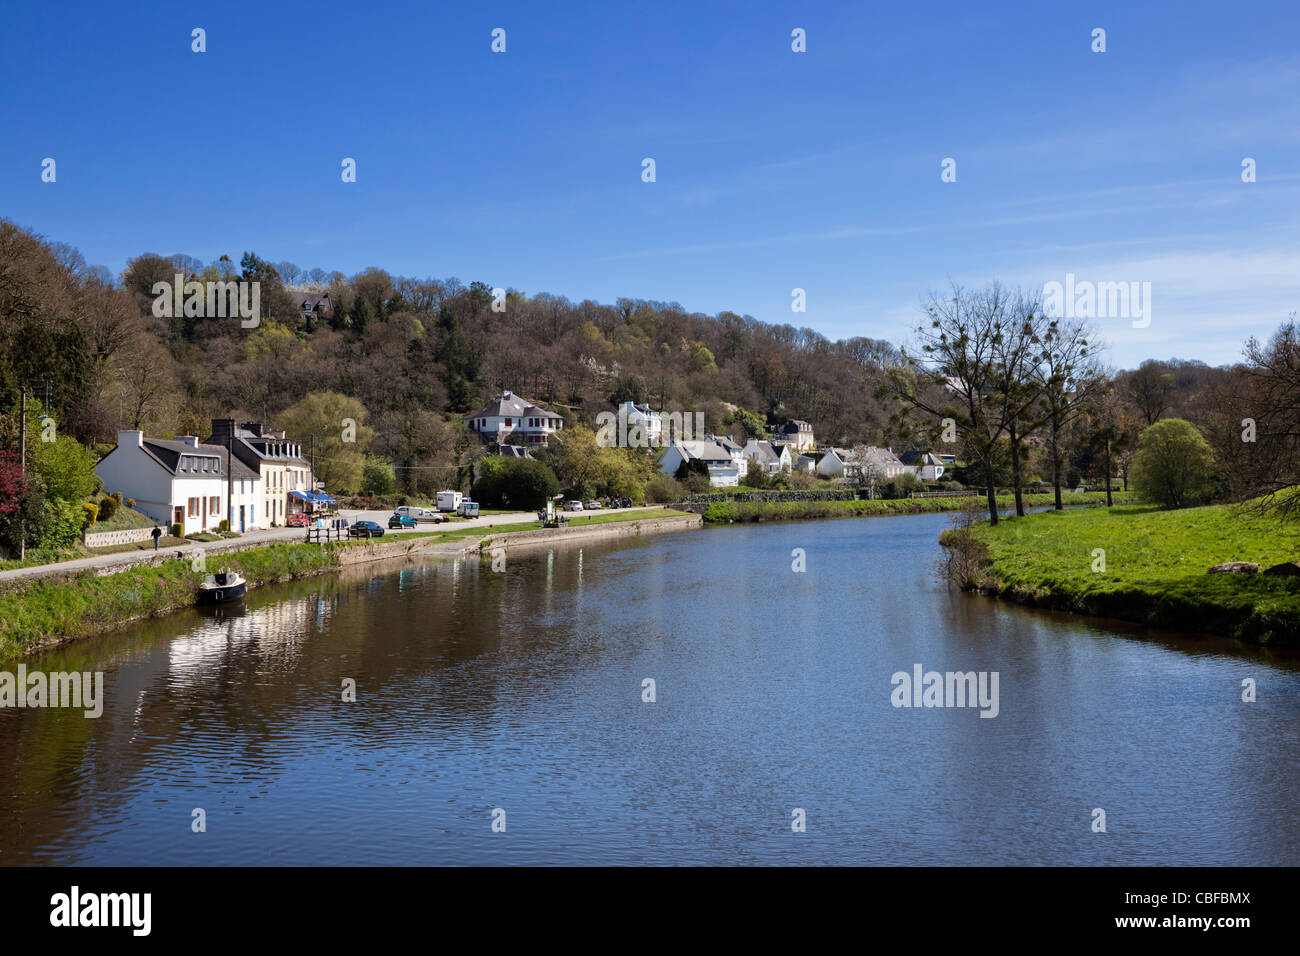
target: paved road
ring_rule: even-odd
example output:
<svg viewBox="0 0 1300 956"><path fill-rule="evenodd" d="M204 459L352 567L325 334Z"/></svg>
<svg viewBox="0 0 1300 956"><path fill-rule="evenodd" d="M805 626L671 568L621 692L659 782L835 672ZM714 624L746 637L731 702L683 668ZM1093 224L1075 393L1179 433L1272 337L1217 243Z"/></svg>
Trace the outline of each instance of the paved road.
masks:
<svg viewBox="0 0 1300 956"><path fill-rule="evenodd" d="M112 553L46 565L0 571L0 583L23 579L79 572L88 569L102 569L150 562L155 556L153 550ZM211 553L280 541L302 540L305 536L305 528L276 528L248 532L236 539L230 539L219 542L189 542L160 549L159 555L164 558L174 557L177 552L186 553L201 547ZM463 524L486 528L537 521L536 511L487 515L472 521L453 521L447 524L420 522L418 531L451 528ZM386 528L392 510L365 511L361 510L344 510L339 513L353 523L359 520L372 520ZM651 508L622 510L661 510L662 505Z"/></svg>

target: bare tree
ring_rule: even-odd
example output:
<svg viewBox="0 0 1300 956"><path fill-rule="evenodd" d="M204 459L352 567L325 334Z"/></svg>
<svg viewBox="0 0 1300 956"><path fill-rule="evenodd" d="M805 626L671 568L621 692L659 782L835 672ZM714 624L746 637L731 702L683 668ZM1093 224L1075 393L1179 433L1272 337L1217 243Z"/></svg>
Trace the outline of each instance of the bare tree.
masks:
<svg viewBox="0 0 1300 956"><path fill-rule="evenodd" d="M1042 417L1047 429L1048 450L1052 471L1055 510L1062 510L1063 434L1070 424L1110 389L1110 382L1098 360L1102 345L1094 341L1096 332L1086 319L1051 320L1042 333L1043 346L1041 360L1034 369L1042 401Z"/></svg>
<svg viewBox="0 0 1300 956"><path fill-rule="evenodd" d="M875 449L865 443L853 446L846 463L851 470L846 469L846 483L858 488L867 490L870 498L874 500L877 496L877 489L886 479L886 474L877 457Z"/></svg>
<svg viewBox="0 0 1300 956"><path fill-rule="evenodd" d="M953 423L983 471L990 524L998 524L994 470L998 446L1007 431L1005 374L1008 367L1003 339L1008 326L1019 322L1016 298L996 281L981 292L971 292L953 282L946 297L932 292L923 310L928 321L920 325L915 332L920 355L905 354L906 364L890 369L887 381L894 394L905 406Z"/></svg>

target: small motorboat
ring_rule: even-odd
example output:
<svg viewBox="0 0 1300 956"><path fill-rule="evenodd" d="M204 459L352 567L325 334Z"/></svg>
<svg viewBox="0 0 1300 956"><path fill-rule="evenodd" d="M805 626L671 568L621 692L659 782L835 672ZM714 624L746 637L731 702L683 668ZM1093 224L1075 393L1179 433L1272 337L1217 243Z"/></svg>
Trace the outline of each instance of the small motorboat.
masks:
<svg viewBox="0 0 1300 956"><path fill-rule="evenodd" d="M199 589L197 603L203 605L220 604L237 600L245 595L247 590L246 581L241 575L234 571L224 570L214 574L206 575Z"/></svg>

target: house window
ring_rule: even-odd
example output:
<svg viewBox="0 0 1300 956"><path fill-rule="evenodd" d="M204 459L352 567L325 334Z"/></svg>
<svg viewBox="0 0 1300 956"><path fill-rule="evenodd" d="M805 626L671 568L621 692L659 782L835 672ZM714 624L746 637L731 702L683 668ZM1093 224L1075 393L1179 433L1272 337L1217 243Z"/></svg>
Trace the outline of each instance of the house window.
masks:
<svg viewBox="0 0 1300 956"><path fill-rule="evenodd" d="M217 496L210 496L209 510L210 514L215 515L220 514L220 498Z"/></svg>
<svg viewBox="0 0 1300 956"><path fill-rule="evenodd" d="M195 517L199 515L199 498L195 497L190 497L188 500L188 517Z"/></svg>
<svg viewBox="0 0 1300 956"><path fill-rule="evenodd" d="M507 428L512 427L512 418L506 418L504 423Z"/></svg>

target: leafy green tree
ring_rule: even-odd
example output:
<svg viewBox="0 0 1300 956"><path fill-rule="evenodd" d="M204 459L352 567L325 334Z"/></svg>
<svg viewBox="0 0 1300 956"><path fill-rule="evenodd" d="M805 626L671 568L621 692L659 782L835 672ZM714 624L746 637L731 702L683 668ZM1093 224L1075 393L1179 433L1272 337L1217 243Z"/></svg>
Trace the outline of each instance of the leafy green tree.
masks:
<svg viewBox="0 0 1300 956"><path fill-rule="evenodd" d="M28 445L29 466L41 479L45 487L45 497L77 503L95 493L102 485L94 470L97 460L93 453L70 436L58 433L53 441L33 440Z"/></svg>
<svg viewBox="0 0 1300 956"><path fill-rule="evenodd" d="M363 424L368 414L365 406L357 399L335 392L311 392L277 417L277 424L292 439L300 443L305 456L310 456L314 449L316 479L324 481L327 490L358 489L361 484L366 455L373 437L373 429Z"/></svg>
<svg viewBox="0 0 1300 956"><path fill-rule="evenodd" d="M1132 487L1142 499L1170 508L1180 508L1206 503L1218 488L1218 473L1212 449L1197 427L1186 420L1170 418L1157 421L1142 432L1130 470Z"/></svg>
<svg viewBox="0 0 1300 956"><path fill-rule="evenodd" d="M396 488L396 480L393 466L386 460L376 457L370 457L364 464L362 474L361 489L363 493L381 496L391 494Z"/></svg>
<svg viewBox="0 0 1300 956"><path fill-rule="evenodd" d="M551 468L542 462L531 459L502 458L498 456L488 456L479 461L479 476L472 489L473 500L489 507L507 507L522 510L539 509L559 492L559 482Z"/></svg>

